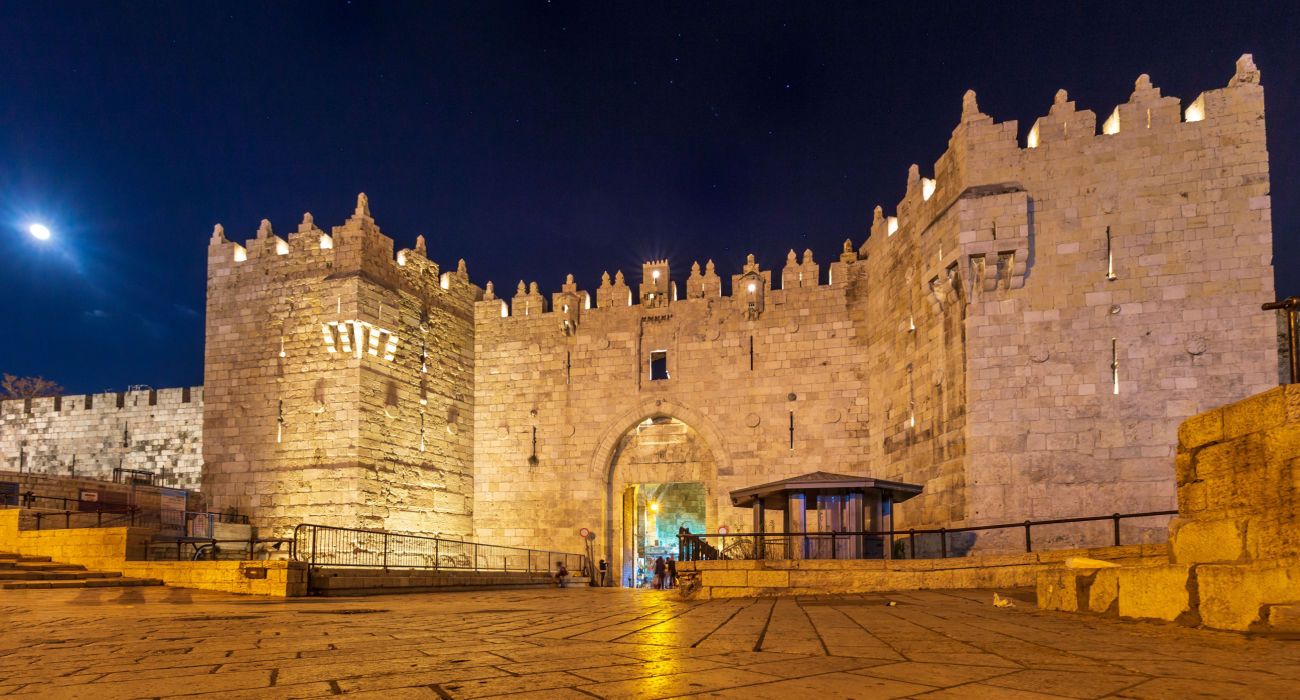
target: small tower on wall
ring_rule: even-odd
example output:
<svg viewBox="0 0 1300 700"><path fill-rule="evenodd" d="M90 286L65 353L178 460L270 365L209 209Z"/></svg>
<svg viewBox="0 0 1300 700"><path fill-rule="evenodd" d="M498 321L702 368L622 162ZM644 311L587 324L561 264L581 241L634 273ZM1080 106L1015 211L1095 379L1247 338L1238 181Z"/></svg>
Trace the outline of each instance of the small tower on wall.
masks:
<svg viewBox="0 0 1300 700"><path fill-rule="evenodd" d="M244 246L227 240L219 227L209 245L206 324L203 488L211 510L245 513L264 533L287 534L299 523L465 535L470 534L472 497L473 303L480 294L462 269L444 274L427 258L422 237L413 249L397 251L372 218L367 197L359 195L353 215L326 235L308 213L287 241L276 236L267 221Z"/></svg>
<svg viewBox="0 0 1300 700"><path fill-rule="evenodd" d="M676 291L675 284L670 281L669 262L665 259L647 262L643 264L643 279L640 289L640 303L645 308L659 308L666 307L676 299Z"/></svg>
<svg viewBox="0 0 1300 700"><path fill-rule="evenodd" d="M753 254L749 254L741 274L733 277L732 288L732 296L741 307L742 313L747 320L757 320L765 310L765 299L766 293L771 283L771 271L761 271Z"/></svg>

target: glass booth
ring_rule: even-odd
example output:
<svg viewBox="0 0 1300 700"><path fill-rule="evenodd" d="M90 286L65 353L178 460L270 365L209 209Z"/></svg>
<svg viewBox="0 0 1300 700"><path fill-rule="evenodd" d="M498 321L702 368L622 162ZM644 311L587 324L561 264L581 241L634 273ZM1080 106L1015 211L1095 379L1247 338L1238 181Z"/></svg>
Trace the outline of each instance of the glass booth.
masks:
<svg viewBox="0 0 1300 700"><path fill-rule="evenodd" d="M733 506L753 509L754 553L758 558L777 559L870 559L893 558L888 536L880 533L893 530L893 505L920 494L923 487L919 485L823 472L815 472L797 477L732 491L730 495Z"/></svg>

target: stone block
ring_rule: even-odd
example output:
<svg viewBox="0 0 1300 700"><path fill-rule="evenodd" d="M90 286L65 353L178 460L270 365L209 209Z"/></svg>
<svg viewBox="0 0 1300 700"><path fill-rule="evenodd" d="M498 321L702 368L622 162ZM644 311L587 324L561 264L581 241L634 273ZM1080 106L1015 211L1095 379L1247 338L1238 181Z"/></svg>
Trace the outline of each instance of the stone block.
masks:
<svg viewBox="0 0 1300 700"><path fill-rule="evenodd" d="M753 587L785 588L789 586L790 578L790 571L782 571L756 570L748 572L746 581L748 586Z"/></svg>
<svg viewBox="0 0 1300 700"><path fill-rule="evenodd" d="M1300 603L1289 603L1291 604L1271 605L1267 606L1267 613L1264 617L1269 631L1276 632L1300 633Z"/></svg>
<svg viewBox="0 0 1300 700"><path fill-rule="evenodd" d="M1287 407L1284 387L1279 387L1223 407L1223 431L1222 440L1227 440L1244 435L1269 429L1284 424L1287 419Z"/></svg>
<svg viewBox="0 0 1300 700"><path fill-rule="evenodd" d="M1120 616L1175 621L1190 619L1195 613L1195 597L1192 590L1196 583L1192 567L1180 565L1148 566L1118 569L1118 612Z"/></svg>
<svg viewBox="0 0 1300 700"><path fill-rule="evenodd" d="M749 572L743 571L722 570L718 571L706 571L702 572L702 585L708 587L742 587L747 585L748 577Z"/></svg>
<svg viewBox="0 0 1300 700"><path fill-rule="evenodd" d="M1261 616L1269 605L1300 602L1300 559L1235 564L1208 564L1197 567L1197 586L1200 597L1200 620L1206 626L1218 629L1244 631L1265 623Z"/></svg>
<svg viewBox="0 0 1300 700"><path fill-rule="evenodd" d="M1087 610L1087 592L1091 585L1094 572L1063 569L1052 569L1038 574L1036 578L1036 590L1037 604L1040 609L1067 612L1079 612Z"/></svg>
<svg viewBox="0 0 1300 700"><path fill-rule="evenodd" d="M1170 530L1171 545L1174 562L1184 565L1221 562L1233 562L1242 559L1246 553L1245 544L1246 523L1243 519L1194 520L1180 518L1171 523Z"/></svg>
<svg viewBox="0 0 1300 700"><path fill-rule="evenodd" d="M1178 442L1180 449L1191 450L1223 439L1224 431L1224 416L1223 409L1214 409L1187 418L1178 428Z"/></svg>

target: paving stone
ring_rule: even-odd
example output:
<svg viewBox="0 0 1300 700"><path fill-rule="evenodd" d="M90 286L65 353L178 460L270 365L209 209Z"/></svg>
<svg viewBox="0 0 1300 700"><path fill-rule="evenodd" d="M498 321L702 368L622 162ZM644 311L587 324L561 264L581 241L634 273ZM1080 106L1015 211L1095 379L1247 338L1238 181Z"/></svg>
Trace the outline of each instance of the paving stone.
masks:
<svg viewBox="0 0 1300 700"><path fill-rule="evenodd" d="M16 697L94 699L204 695L214 698L304 698L343 694L386 698L571 697L730 697L790 699L800 697L1092 698L1116 694L1123 697L1292 697L1300 674L1300 644L1158 624L1039 611L1031 607L998 610L988 603L992 592L924 592L896 608L857 606L853 600L789 599L770 624L733 626L736 601L687 602L656 593L630 590L466 592L351 599L305 599L270 603L200 590L179 598L167 589L0 591L5 631L0 640L0 692ZM567 626L592 632L615 626L624 640L652 628L647 641L594 641L541 635ZM796 654L766 650L766 640L786 637L824 641ZM873 640L873 646L839 646L835 636ZM775 610L773 601L757 601L742 609ZM708 648L714 639L725 639L727 648ZM888 658L860 656L868 649Z"/></svg>

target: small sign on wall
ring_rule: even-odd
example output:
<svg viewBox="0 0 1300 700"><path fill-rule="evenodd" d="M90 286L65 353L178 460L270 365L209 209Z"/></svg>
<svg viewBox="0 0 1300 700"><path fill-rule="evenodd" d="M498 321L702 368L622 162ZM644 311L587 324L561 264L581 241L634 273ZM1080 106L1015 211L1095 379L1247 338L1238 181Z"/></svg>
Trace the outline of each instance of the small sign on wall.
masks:
<svg viewBox="0 0 1300 700"><path fill-rule="evenodd" d="M94 503L99 501L99 494L97 491L81 490L79 493L79 501L86 502Z"/></svg>

